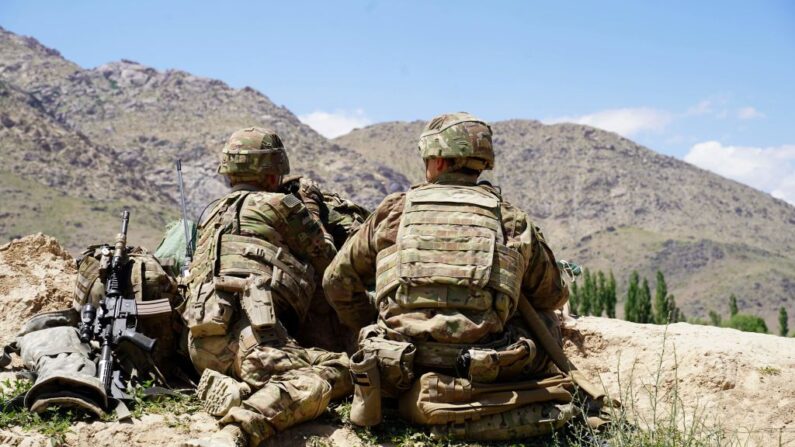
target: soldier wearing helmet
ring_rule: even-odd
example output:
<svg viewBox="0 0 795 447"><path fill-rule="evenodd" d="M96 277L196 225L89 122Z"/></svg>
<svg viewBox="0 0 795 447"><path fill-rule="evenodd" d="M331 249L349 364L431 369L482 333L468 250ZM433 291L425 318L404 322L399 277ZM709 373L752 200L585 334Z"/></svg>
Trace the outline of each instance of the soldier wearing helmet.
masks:
<svg viewBox="0 0 795 447"><path fill-rule="evenodd" d="M517 315L520 296L527 297L557 341L561 341L558 320L553 312L564 304L569 296L554 257L538 227L534 226L526 214L503 199L498 189L477 178L495 165L491 126L468 112L440 115L429 121L419 139L419 152L425 162L427 183L415 186L409 192L388 195L338 253L324 274L324 291L343 322L359 332L359 350L350 358L355 390L350 420L359 425L370 426L379 423L381 397L398 398L400 414L413 422L431 426L435 436L486 440L520 438L539 434L561 426L572 415L570 383L561 377L542 383L531 379L550 372L551 363Z"/></svg>
<svg viewBox="0 0 795 447"><path fill-rule="evenodd" d="M314 348L304 348L293 338L309 311L322 273L336 252L321 223L299 195L281 192L283 176L289 173L289 161L281 140L272 130L249 128L234 132L223 149L219 171L229 179L231 192L209 206L199 222L196 252L187 280L187 300L182 314L189 331L188 340L191 362L202 375L197 393L207 411L221 419L222 430L210 438L186 442L181 445L222 446L257 445L275 432L315 417L322 413L330 400L349 394L351 390L347 355Z"/></svg>

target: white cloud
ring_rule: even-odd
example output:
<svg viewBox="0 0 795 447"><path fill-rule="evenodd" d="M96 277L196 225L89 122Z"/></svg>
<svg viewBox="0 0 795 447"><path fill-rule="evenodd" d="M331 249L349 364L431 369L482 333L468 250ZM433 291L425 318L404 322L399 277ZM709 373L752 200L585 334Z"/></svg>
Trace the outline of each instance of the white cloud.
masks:
<svg viewBox="0 0 795 447"><path fill-rule="evenodd" d="M737 117L742 120L747 120L759 118L763 118L766 116L760 112L752 106L747 106L749 107L744 107L737 110Z"/></svg>
<svg viewBox="0 0 795 447"><path fill-rule="evenodd" d="M774 196L795 205L795 145L787 145L764 148L757 147L725 146L715 140L695 144L684 158L687 162L770 193Z"/></svg>
<svg viewBox="0 0 795 447"><path fill-rule="evenodd" d="M297 116L303 123L308 125L325 137L332 138L343 135L354 129L366 126L373 122L367 117L362 109L358 109L354 111L337 110L332 113L321 111L315 111L311 113Z"/></svg>
<svg viewBox="0 0 795 447"><path fill-rule="evenodd" d="M713 102L710 100L702 100L697 104L691 107L685 112L684 116L697 116L711 114L713 113Z"/></svg>
<svg viewBox="0 0 795 447"><path fill-rule="evenodd" d="M614 132L627 137L646 131L661 131L673 120L673 115L668 112L651 108L643 107L641 108L630 108L610 109L586 115L570 117L563 117L545 120L548 124L564 122L569 122L591 126Z"/></svg>

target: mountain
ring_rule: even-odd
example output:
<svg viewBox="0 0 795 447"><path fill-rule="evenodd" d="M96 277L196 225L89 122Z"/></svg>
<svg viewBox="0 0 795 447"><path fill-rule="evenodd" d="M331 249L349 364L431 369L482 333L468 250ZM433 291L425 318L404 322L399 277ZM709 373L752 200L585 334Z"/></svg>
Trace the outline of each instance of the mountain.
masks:
<svg viewBox="0 0 795 447"><path fill-rule="evenodd" d="M17 35L0 28L0 78L5 94L0 113L8 118L0 126L0 158L16 160L9 169L20 181L33 181L44 186L43 194L55 190L71 199L95 201L118 200L126 206L141 205L157 215L158 223L134 221L131 230L144 224L148 233L144 238L150 247L155 243L165 221L177 217L178 190L173 165L177 158L182 158L189 206L192 213L198 213L204 205L228 189L216 171L220 150L226 138L234 131L243 127L260 126L275 129L287 146L293 173L308 176L318 181L326 188L340 192L371 208L387 193L405 188L409 184L405 178L385 165L368 163L356 152L333 144L302 123L287 109L273 104L266 96L251 88L233 89L221 81L197 77L179 70L159 71L125 59L88 70L82 68L31 38ZM73 251L90 241L75 240L69 232L62 231L55 234ZM10 219L0 230L3 239L20 234L6 229L21 227ZM32 135L18 132L21 126L5 124L17 122L21 112ZM89 207L83 219L87 227L97 216ZM57 153L32 141L49 141ZM101 226L103 234L113 235L117 231ZM57 169L46 167L58 156ZM17 104L24 104L22 112L17 111Z"/></svg>
<svg viewBox="0 0 795 447"><path fill-rule="evenodd" d="M196 215L206 203L228 189L215 171L221 146L230 133L244 126L273 127L287 144L294 173L306 175L372 208L387 193L402 190L424 177L415 142L424 122L376 124L330 141L300 122L294 114L252 88L233 89L222 82L175 70L160 71L126 59L86 70L31 38L0 30L0 239L5 240L39 230L55 236L73 253L92 243L109 241L117 231L119 210L132 209L131 242L154 248L166 223L178 216L177 186L172 162L182 158L190 211ZM740 307L765 316L771 328L776 328L775 313L780 305L791 307L795 299L795 209L781 200L639 146L614 134L574 124L545 125L534 121L514 120L494 123L497 169L489 176L502 187L506 198L527 210L543 229L560 258L578 260L593 269L613 270L621 283L633 268L652 279L657 268L665 272L670 288L688 316L704 316L709 308L727 314L726 298L736 292Z"/></svg>
<svg viewBox="0 0 795 447"><path fill-rule="evenodd" d="M791 309L795 301L795 207L752 188L701 169L672 157L661 155L616 134L583 125L569 124L546 125L536 121L512 120L493 123L495 150L497 154L496 168L488 177L501 187L505 198L526 210L542 229L559 258L577 261L592 269L614 270L620 285L634 269L653 281L657 268L665 273L669 289L686 315L705 317L709 309L728 315L727 298L732 293L737 294L740 308L764 316L772 331L778 327L776 316L780 305ZM383 123L356 130L332 140L341 146L353 149L374 162L388 164L414 182L421 181L425 173L415 145L425 123L417 121Z"/></svg>

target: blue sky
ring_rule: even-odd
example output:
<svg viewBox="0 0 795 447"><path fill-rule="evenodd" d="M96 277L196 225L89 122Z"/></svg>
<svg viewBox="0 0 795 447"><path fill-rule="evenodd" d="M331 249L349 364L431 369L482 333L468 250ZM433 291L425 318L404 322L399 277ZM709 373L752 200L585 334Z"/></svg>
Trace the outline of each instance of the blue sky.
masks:
<svg viewBox="0 0 795 447"><path fill-rule="evenodd" d="M492 121L514 118L580 122L615 131L660 152L671 154L795 202L795 1L716 2L597 2L353 1L336 3L319 1L265 2L139 1L133 2L4 0L0 5L0 25L14 32L31 35L86 68L125 57L159 69L176 68L223 80L234 87L253 86L329 136L375 121L425 119L444 111L467 110Z"/></svg>

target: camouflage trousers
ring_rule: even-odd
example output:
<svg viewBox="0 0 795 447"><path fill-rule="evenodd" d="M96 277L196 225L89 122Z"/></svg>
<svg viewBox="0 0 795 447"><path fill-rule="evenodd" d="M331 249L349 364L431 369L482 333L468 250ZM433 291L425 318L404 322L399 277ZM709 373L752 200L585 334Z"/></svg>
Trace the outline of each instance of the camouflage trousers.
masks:
<svg viewBox="0 0 795 447"><path fill-rule="evenodd" d="M252 344L247 336L248 321L242 320L226 335L195 338L189 336L189 351L192 362L200 373L207 367L241 381L248 385L253 392L238 406L233 408L221 418L220 425L238 424L247 435L251 446L257 445L276 431L282 431L292 426L315 418L324 412L330 401L349 395L352 391L348 356L344 353L331 352L316 348L303 348L289 336L275 346Z"/></svg>

